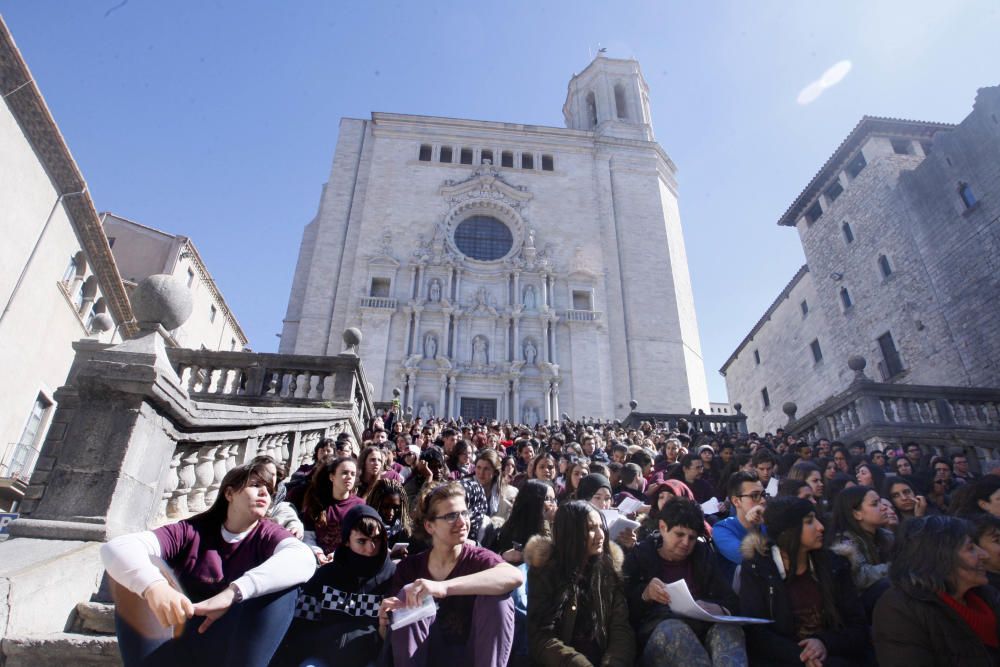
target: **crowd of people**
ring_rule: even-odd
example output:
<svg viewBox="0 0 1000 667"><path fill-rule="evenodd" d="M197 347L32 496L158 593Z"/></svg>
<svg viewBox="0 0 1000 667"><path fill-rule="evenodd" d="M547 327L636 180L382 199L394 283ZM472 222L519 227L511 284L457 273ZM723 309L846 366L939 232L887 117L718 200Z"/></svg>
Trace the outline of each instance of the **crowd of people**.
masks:
<svg viewBox="0 0 1000 667"><path fill-rule="evenodd" d="M465 665L680 666L1000 665L1000 476L962 451L938 452L918 443L882 449L859 442L805 442L790 434L701 433L684 420L627 427L620 423L567 421L533 426L408 418L395 408L370 421L359 443L347 433L318 443L310 461L288 475L280 463L264 455L228 472L209 511L154 530L115 538L101 549L115 592L119 646L125 665ZM688 596L699 613L683 605Z"/></svg>

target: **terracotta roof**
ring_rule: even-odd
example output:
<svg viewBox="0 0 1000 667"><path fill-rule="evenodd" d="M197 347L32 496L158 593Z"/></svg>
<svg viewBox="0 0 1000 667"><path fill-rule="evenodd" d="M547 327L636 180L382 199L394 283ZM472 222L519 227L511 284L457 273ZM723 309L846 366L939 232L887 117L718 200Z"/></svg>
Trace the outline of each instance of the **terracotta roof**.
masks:
<svg viewBox="0 0 1000 667"><path fill-rule="evenodd" d="M122 336L127 337L136 332L132 310L117 267L83 176L73 158L5 22L0 16L0 92L50 178L72 223L115 321L120 324Z"/></svg>
<svg viewBox="0 0 1000 667"><path fill-rule="evenodd" d="M808 265L803 265L784 288L747 335L741 342L719 370L720 375L725 376L725 372L729 366L736 358L746 345L752 340L778 307L790 294L793 289L809 270Z"/></svg>
<svg viewBox="0 0 1000 667"><path fill-rule="evenodd" d="M938 131L954 129L954 124L871 116L864 116L838 147L817 173L780 218L778 222L779 226L794 226L801 215L816 199L864 142L870 135L887 135L930 138Z"/></svg>

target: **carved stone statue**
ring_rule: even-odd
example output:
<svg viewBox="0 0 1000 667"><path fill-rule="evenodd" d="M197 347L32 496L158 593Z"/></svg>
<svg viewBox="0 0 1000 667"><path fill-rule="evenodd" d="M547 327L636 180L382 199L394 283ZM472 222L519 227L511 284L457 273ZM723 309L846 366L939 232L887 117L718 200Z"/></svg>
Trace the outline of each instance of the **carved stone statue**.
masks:
<svg viewBox="0 0 1000 667"><path fill-rule="evenodd" d="M473 365L480 366L484 366L488 364L487 349L487 342L483 337L477 336L473 341L473 350L472 359Z"/></svg>
<svg viewBox="0 0 1000 667"><path fill-rule="evenodd" d="M418 411L419 418L425 422L433 417L433 407L426 401L422 403Z"/></svg>
<svg viewBox="0 0 1000 667"><path fill-rule="evenodd" d="M531 248L535 248L535 231L533 228L529 228L527 235L527 240L526 247Z"/></svg>
<svg viewBox="0 0 1000 667"><path fill-rule="evenodd" d="M524 303L525 309L534 309L536 306L536 296L535 287L529 284L525 287L524 294Z"/></svg>
<svg viewBox="0 0 1000 667"><path fill-rule="evenodd" d="M525 406L522 416L523 423L533 426L539 422L538 414L534 407L529 405L530 406Z"/></svg>
<svg viewBox="0 0 1000 667"><path fill-rule="evenodd" d="M429 298L431 302L439 302L441 299L441 285L440 281L436 277L430 282L429 291Z"/></svg>
<svg viewBox="0 0 1000 667"><path fill-rule="evenodd" d="M425 337L424 346L425 357L429 359L435 359L438 347L436 336L432 333L428 333Z"/></svg>
<svg viewBox="0 0 1000 667"><path fill-rule="evenodd" d="M537 355L537 349L531 340L527 340L524 345L524 358L528 366L529 365L534 365Z"/></svg>

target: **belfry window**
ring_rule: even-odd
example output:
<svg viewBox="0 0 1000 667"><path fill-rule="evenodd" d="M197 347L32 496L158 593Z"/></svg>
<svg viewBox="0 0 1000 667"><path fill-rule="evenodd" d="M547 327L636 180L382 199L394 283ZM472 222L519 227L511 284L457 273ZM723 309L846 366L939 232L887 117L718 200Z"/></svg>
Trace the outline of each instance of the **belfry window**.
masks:
<svg viewBox="0 0 1000 667"><path fill-rule="evenodd" d="M513 155L512 151L502 151L501 156L501 166L506 167L513 168Z"/></svg>
<svg viewBox="0 0 1000 667"><path fill-rule="evenodd" d="M432 153L432 149L431 145L425 144L421 144L419 154L418 160L427 162L431 161Z"/></svg>
<svg viewBox="0 0 1000 667"><path fill-rule="evenodd" d="M439 161L442 163L452 163L452 148L448 146L443 146L440 148L440 152Z"/></svg>
<svg viewBox="0 0 1000 667"><path fill-rule="evenodd" d="M614 88L614 94L616 109L616 114L618 119L627 119L627 113L624 87L620 84L616 84Z"/></svg>
<svg viewBox="0 0 1000 667"><path fill-rule="evenodd" d="M521 158L521 169L534 169L534 156L530 153L522 153Z"/></svg>

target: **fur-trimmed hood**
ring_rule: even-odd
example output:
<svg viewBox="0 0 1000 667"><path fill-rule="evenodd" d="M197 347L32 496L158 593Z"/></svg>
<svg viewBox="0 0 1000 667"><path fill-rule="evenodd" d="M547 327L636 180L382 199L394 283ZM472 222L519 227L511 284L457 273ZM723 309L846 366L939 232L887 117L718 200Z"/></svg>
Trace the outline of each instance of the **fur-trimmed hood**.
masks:
<svg viewBox="0 0 1000 667"><path fill-rule="evenodd" d="M554 544L551 537L536 535L530 538L524 549L524 560L531 568L542 568L548 564L552 555ZM611 559L615 572L621 575L624 561L624 552L618 544L612 541L610 545L610 551Z"/></svg>
<svg viewBox="0 0 1000 667"><path fill-rule="evenodd" d="M752 530L745 536L741 542L740 549L741 555L744 560L750 560L758 556L766 556L770 551L768 539L759 530Z"/></svg>

